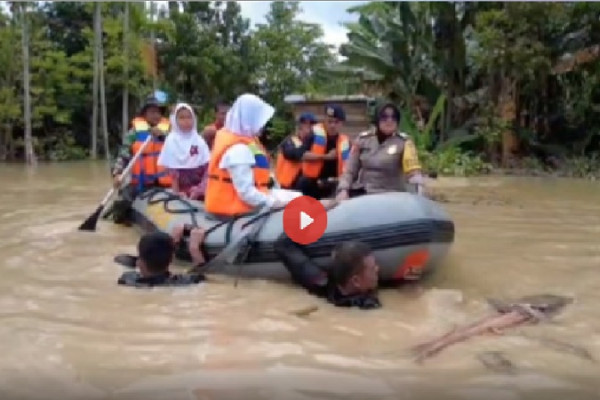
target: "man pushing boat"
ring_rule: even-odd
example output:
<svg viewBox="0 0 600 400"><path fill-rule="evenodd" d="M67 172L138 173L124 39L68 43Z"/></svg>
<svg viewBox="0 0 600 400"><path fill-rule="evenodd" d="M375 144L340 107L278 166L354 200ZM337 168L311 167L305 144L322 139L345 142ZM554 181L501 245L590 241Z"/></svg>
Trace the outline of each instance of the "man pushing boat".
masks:
<svg viewBox="0 0 600 400"><path fill-rule="evenodd" d="M288 237L291 246L285 246L280 239L275 250L290 273L294 281L303 287L311 294L324 298L333 305L340 307L357 307L361 309L374 309L382 307L377 295L379 266L369 246L363 242L349 241L340 243L334 247L331 257L331 264L327 270L321 268L303 252L298 250Z"/></svg>
<svg viewBox="0 0 600 400"><path fill-rule="evenodd" d="M137 269L123 273L118 280L118 284L133 287L176 286L187 286L200 283L205 280L204 275L198 273L186 274L174 274L169 270L177 247L182 243L185 228L181 226L174 230L172 235L159 231L146 234L141 237L138 243L138 256L121 255L115 258L115 262ZM188 250L196 267L204 264L205 260L201 247L206 232L200 228L190 230L188 245Z"/></svg>
<svg viewBox="0 0 600 400"><path fill-rule="evenodd" d="M317 275L311 275L309 270L294 267L294 262L289 270L294 280L314 295L324 298L337 307L357 307L361 309L373 309L380 308L381 304L376 294L378 283L378 265L368 245L360 242L349 241L338 244L334 249L331 256L331 265L327 272L323 271ZM205 265L205 259L202 248L206 232L201 228L192 228L189 233L188 250L195 267L186 274L173 274L169 269L178 246L182 244L186 228L180 225L171 235L161 232L154 232L143 235L138 244L138 256L120 255L115 258L115 262L136 270L124 272L118 280L118 284L128 286L143 288L158 286L187 286L200 283L206 279L202 272ZM307 259L307 263L313 262Z"/></svg>

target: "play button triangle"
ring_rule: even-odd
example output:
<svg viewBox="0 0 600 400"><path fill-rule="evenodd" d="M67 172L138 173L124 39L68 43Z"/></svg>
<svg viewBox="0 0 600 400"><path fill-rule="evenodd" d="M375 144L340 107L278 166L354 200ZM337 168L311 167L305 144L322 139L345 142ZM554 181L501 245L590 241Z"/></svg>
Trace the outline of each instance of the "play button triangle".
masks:
<svg viewBox="0 0 600 400"><path fill-rule="evenodd" d="M300 229L302 230L314 222L314 219L304 212L301 211L300 214Z"/></svg>

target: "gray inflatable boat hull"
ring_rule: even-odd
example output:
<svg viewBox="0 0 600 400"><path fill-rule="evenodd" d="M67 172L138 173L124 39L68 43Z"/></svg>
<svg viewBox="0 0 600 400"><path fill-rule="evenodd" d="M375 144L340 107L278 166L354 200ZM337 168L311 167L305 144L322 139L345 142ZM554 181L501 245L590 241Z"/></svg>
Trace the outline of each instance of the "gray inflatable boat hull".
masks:
<svg viewBox="0 0 600 400"><path fill-rule="evenodd" d="M343 202L328 212L328 224L324 235L316 242L306 246L308 254L326 269L334 245L345 240L358 240L368 243L373 249L380 268L381 281L403 280L399 270L414 266L418 275L428 273L441 263L454 240L454 223L438 204L426 198L409 193L392 192L358 197ZM144 231L158 230L171 232L174 227L186 224L201 226L208 231L205 241L204 250L209 259L218 254L253 216L244 217L231 221L220 221L204 214L202 202L182 199L171 191L162 189L151 189L136 198L133 203L134 224ZM268 215L244 266L223 265L213 268L211 272L249 277L273 279L289 279L289 273L279 261L274 251L274 242L283 232L282 210ZM189 260L189 254L183 254L178 257Z"/></svg>

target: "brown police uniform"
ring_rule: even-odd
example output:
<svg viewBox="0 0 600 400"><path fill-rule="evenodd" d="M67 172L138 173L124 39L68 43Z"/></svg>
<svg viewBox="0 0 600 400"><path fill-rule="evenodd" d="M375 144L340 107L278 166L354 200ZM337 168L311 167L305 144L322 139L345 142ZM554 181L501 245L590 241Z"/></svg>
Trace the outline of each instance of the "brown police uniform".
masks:
<svg viewBox="0 0 600 400"><path fill-rule="evenodd" d="M394 191L406 191L405 182L406 176L421 170L416 148L413 141L405 133L397 133L387 138L384 142L380 144L375 131L371 130L361 133L355 141L350 155L338 185L338 191L347 190L361 186L368 193L376 193Z"/></svg>

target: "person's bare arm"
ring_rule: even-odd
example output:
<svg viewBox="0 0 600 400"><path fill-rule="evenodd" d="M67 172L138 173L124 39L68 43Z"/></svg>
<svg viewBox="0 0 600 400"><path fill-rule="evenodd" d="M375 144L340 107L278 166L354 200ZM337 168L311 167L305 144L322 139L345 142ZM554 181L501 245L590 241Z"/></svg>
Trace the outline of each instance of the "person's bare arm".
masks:
<svg viewBox="0 0 600 400"><path fill-rule="evenodd" d="M201 249L205 237L205 233L204 229L198 227L191 230L188 244L188 248L192 261L195 266L201 265L205 263L205 259Z"/></svg>
<svg viewBox="0 0 600 400"><path fill-rule="evenodd" d="M184 233L184 229L185 229L183 225L179 225L181 226L176 226L171 232L171 236L175 245L178 245L183 237Z"/></svg>
<svg viewBox="0 0 600 400"><path fill-rule="evenodd" d="M304 161L317 161L326 159L326 155L320 155L310 152L305 152L302 157L301 160Z"/></svg>
<svg viewBox="0 0 600 400"><path fill-rule="evenodd" d="M216 134L217 131L215 126L211 124L212 125L209 125L205 126L201 134L202 136L210 147L214 141Z"/></svg>
<svg viewBox="0 0 600 400"><path fill-rule="evenodd" d="M328 153L323 156L322 157L323 160L335 160L337 157L337 151L335 148L331 150Z"/></svg>

